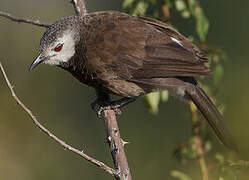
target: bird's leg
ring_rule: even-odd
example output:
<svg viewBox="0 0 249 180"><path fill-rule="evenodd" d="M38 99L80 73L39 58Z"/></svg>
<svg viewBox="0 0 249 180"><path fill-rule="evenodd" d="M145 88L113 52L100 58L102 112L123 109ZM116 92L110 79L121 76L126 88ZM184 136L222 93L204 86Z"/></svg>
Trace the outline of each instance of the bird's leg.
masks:
<svg viewBox="0 0 249 180"><path fill-rule="evenodd" d="M137 99L135 98L129 98L125 97L118 100L114 101L111 101L112 110L114 107L114 109L118 108L119 109L135 101Z"/></svg>
<svg viewBox="0 0 249 180"><path fill-rule="evenodd" d="M135 98L129 98L125 97L115 101L111 101L111 100L110 96L106 93L98 91L96 91L97 95L97 99L91 104L92 108L97 114L99 117L103 111L108 109L112 109L114 110L116 114L121 114L121 112L120 108L121 108L136 100Z"/></svg>
<svg viewBox="0 0 249 180"><path fill-rule="evenodd" d="M98 97L91 105L93 110L96 112L99 117L103 111L109 109L110 109L114 110L116 114L120 115L121 113L121 108L136 100L135 98L127 98L125 97L118 100L114 101L103 101L102 99L98 99Z"/></svg>

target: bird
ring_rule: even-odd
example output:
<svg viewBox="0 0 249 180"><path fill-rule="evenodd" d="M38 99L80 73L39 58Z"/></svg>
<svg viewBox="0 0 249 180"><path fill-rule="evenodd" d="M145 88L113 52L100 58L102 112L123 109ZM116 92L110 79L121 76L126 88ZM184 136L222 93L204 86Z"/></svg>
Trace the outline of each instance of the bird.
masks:
<svg viewBox="0 0 249 180"><path fill-rule="evenodd" d="M208 76L212 75L212 71L204 64L210 62L205 54L187 38L165 23L158 20L146 17L140 17L134 16L118 11L101 11L89 13L84 16L72 16L63 18L50 25L43 35L40 42L38 55L29 68L30 71L42 63L57 66L69 72L82 83L94 88L99 93L118 95L123 98L114 105L131 102L139 97L157 91L168 90L170 94L183 101L193 102L207 121L222 143L231 150L237 151L237 147L230 130L220 112L195 79L197 76Z"/></svg>

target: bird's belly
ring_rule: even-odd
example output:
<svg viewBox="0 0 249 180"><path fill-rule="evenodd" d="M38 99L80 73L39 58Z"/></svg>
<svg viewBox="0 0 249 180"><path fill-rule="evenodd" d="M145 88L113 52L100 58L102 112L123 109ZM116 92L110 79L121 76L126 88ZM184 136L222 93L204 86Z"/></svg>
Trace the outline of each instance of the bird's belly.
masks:
<svg viewBox="0 0 249 180"><path fill-rule="evenodd" d="M141 87L134 83L123 80L119 80L113 79L115 80L111 80L104 84L103 84L102 88L103 88L112 93L120 96L132 98L140 96L146 93Z"/></svg>
<svg viewBox="0 0 249 180"><path fill-rule="evenodd" d="M96 90L100 90L109 94L113 94L118 95L123 97L127 97L132 98L140 96L146 93L140 86L132 82L127 81L123 80L120 80L112 78L107 78L107 79L103 77L101 79L99 78L93 77L89 75L79 73L71 72L73 76L81 82L96 89Z"/></svg>

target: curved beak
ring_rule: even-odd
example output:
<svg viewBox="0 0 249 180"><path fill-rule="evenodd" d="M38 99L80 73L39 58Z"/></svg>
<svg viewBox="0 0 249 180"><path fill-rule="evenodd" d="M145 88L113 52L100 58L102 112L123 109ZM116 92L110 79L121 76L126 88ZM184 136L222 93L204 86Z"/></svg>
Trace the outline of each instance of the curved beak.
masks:
<svg viewBox="0 0 249 180"><path fill-rule="evenodd" d="M40 53L36 59L35 59L31 65L30 64L29 71L31 71L32 70L41 63L44 62L47 58L43 56L42 56Z"/></svg>

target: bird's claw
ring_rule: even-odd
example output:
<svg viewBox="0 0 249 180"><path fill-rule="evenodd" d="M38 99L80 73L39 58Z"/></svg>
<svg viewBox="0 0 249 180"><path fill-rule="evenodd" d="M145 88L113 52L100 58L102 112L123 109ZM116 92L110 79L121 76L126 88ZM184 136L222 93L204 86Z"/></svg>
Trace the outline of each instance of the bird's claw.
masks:
<svg viewBox="0 0 249 180"><path fill-rule="evenodd" d="M120 105L118 104L116 104L112 102L105 102L97 100L95 101L91 104L92 108L96 113L98 117L101 117L104 112L104 111L108 110L112 110L116 113L114 114L120 115L122 113L120 109Z"/></svg>

